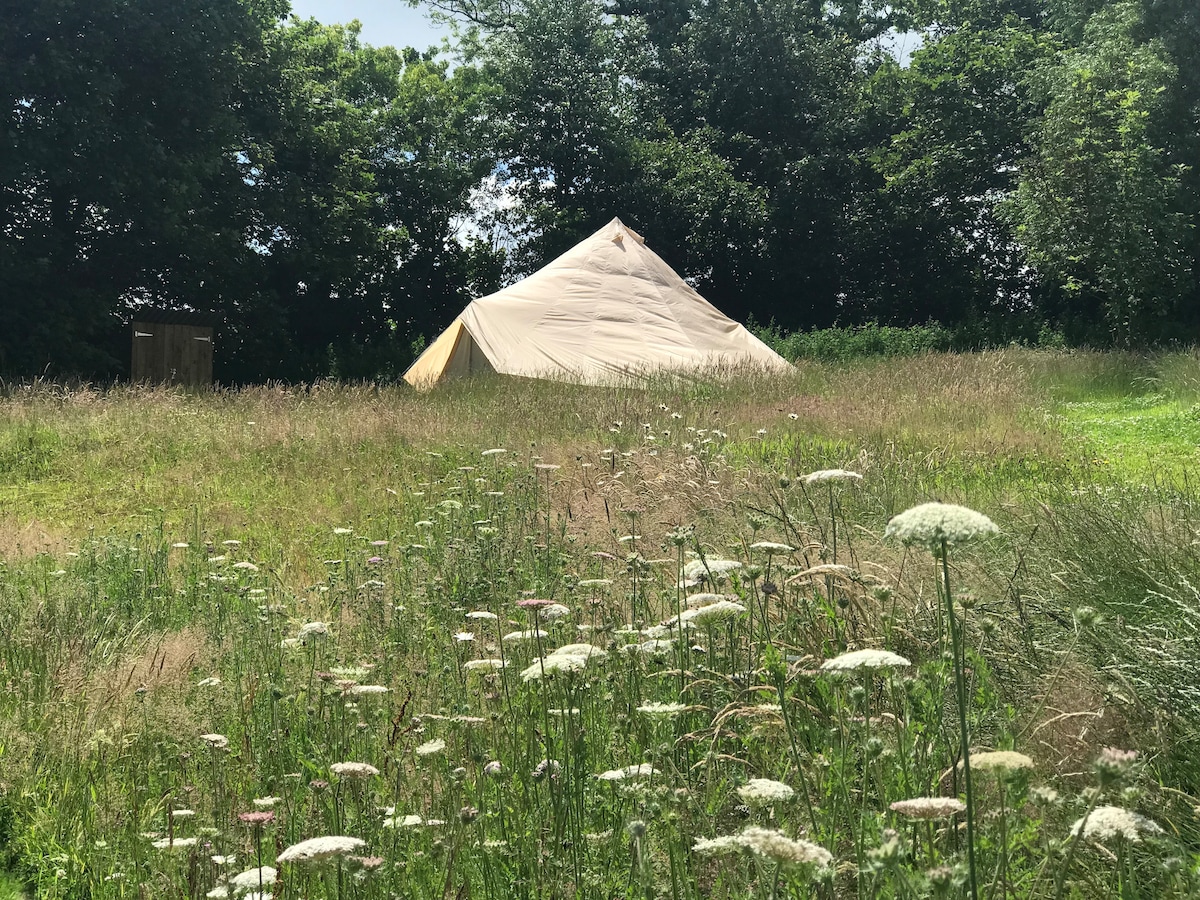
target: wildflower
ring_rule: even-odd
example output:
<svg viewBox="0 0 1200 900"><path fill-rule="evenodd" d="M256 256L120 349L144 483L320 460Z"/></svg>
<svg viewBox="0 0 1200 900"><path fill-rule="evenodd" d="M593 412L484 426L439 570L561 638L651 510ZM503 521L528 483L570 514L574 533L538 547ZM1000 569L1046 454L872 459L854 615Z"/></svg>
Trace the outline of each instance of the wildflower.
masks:
<svg viewBox="0 0 1200 900"><path fill-rule="evenodd" d="M236 895L274 883L277 877L277 870L270 866L264 866L260 868L249 869L232 877L228 883L229 888L233 890Z"/></svg>
<svg viewBox="0 0 1200 900"><path fill-rule="evenodd" d="M343 836L321 836L302 841L283 850L277 857L277 862L302 862L319 861L342 855L347 855L365 846L366 842L359 838Z"/></svg>
<svg viewBox="0 0 1200 900"><path fill-rule="evenodd" d="M259 567L251 562L245 561L239 561L233 564L232 568L237 569L244 570L250 573L255 573L259 571Z"/></svg>
<svg viewBox="0 0 1200 900"><path fill-rule="evenodd" d="M466 613L466 618L481 620L497 620L500 618L497 614L484 610L477 610Z"/></svg>
<svg viewBox="0 0 1200 900"><path fill-rule="evenodd" d="M553 651L551 655L562 655L581 656L587 659L602 659L607 657L607 653L603 648L585 643L574 643L562 646Z"/></svg>
<svg viewBox="0 0 1200 900"><path fill-rule="evenodd" d="M692 848L694 852L703 855L713 855L722 853L740 851L744 846L740 835L725 835L696 841Z"/></svg>
<svg viewBox="0 0 1200 900"><path fill-rule="evenodd" d="M182 838L175 838L173 841L168 838L152 841L151 846L156 849L160 849L171 850L181 848L187 848L196 844L198 839L195 837L186 837Z"/></svg>
<svg viewBox="0 0 1200 900"><path fill-rule="evenodd" d="M329 633L328 623L319 621L315 621L304 624L300 629L297 637L302 643L306 643L310 641L316 643L321 641L328 637Z"/></svg>
<svg viewBox="0 0 1200 900"><path fill-rule="evenodd" d="M538 470L547 472L559 470L562 465L546 463L535 463L534 468Z"/></svg>
<svg viewBox="0 0 1200 900"><path fill-rule="evenodd" d="M1034 768L1034 762L1029 756L1015 751L990 751L992 752L974 753L970 755L970 764L973 769L984 771L1008 771Z"/></svg>
<svg viewBox="0 0 1200 900"><path fill-rule="evenodd" d="M762 551L768 555L776 555L794 552L795 548L783 543L767 541L761 541L750 545L750 549Z"/></svg>
<svg viewBox="0 0 1200 900"><path fill-rule="evenodd" d="M481 455L486 457L499 455L507 452L507 450L503 448L494 448L482 451Z"/></svg>
<svg viewBox="0 0 1200 900"><path fill-rule="evenodd" d="M269 810L257 810L245 812L238 814L238 820L244 824L259 827L270 823L275 820L275 813Z"/></svg>
<svg viewBox="0 0 1200 900"><path fill-rule="evenodd" d="M539 629L527 630L507 633L500 639L505 643L512 643L543 638L549 636Z"/></svg>
<svg viewBox="0 0 1200 900"><path fill-rule="evenodd" d="M383 823L384 827L399 828L406 828L417 827L423 824L422 816L410 814L402 817L397 817L393 815L385 819Z"/></svg>
<svg viewBox="0 0 1200 900"><path fill-rule="evenodd" d="M713 604L722 601L732 601L737 599L731 596L713 593L697 593L691 595L686 598L684 604L686 609L693 609Z"/></svg>
<svg viewBox="0 0 1200 900"><path fill-rule="evenodd" d="M208 562L211 564L219 564L227 561L227 556L223 555L216 555L208 558Z"/></svg>
<svg viewBox="0 0 1200 900"><path fill-rule="evenodd" d="M861 481L863 476L858 473L842 469L827 469L812 472L804 476L802 480L806 486L821 483L836 481Z"/></svg>
<svg viewBox="0 0 1200 900"><path fill-rule="evenodd" d="M515 602L519 608L526 609L540 610L544 608L556 605L554 601L547 599L527 598Z"/></svg>
<svg viewBox="0 0 1200 900"><path fill-rule="evenodd" d="M179 809L175 809L171 811L171 817L177 819L185 819L194 817L195 813L193 809L181 808Z"/></svg>
<svg viewBox="0 0 1200 900"><path fill-rule="evenodd" d="M684 577L683 586L688 587L693 587L705 580L719 580L728 575L728 573L741 568L742 564L738 561L712 558L707 560L690 560L684 566L683 573Z"/></svg>
<svg viewBox="0 0 1200 900"><path fill-rule="evenodd" d="M558 603L554 603L541 609L540 614L542 618L548 621L552 621L570 615L570 609L566 606Z"/></svg>
<svg viewBox="0 0 1200 900"><path fill-rule="evenodd" d="M349 535L353 533L353 531L351 528L341 527L336 527L332 530L334 535Z"/></svg>
<svg viewBox="0 0 1200 900"><path fill-rule="evenodd" d="M373 695L378 695L388 693L390 689L385 686L379 685L352 685L347 689L346 693L356 696Z"/></svg>
<svg viewBox="0 0 1200 900"><path fill-rule="evenodd" d="M356 779L365 779L379 774L379 770L369 763L348 761L335 763L330 766L330 770L335 774L343 778Z"/></svg>
<svg viewBox="0 0 1200 900"><path fill-rule="evenodd" d="M746 612L746 607L736 602L722 600L693 609L685 610L678 619L685 624L692 623L699 627L708 627L732 620Z"/></svg>
<svg viewBox="0 0 1200 900"><path fill-rule="evenodd" d="M920 797L893 802L890 806L891 810L909 818L929 820L948 818L965 811L966 807L964 803L955 798L937 797Z"/></svg>
<svg viewBox="0 0 1200 900"><path fill-rule="evenodd" d="M953 545L998 533L999 529L988 517L963 506L932 502L919 505L899 514L890 520L885 531L885 539L896 539L905 544L915 544L922 545L934 551L940 550L942 544Z"/></svg>
<svg viewBox="0 0 1200 900"><path fill-rule="evenodd" d="M474 641L476 636L473 632L456 632L453 636L453 640L457 643L469 642Z"/></svg>
<svg viewBox="0 0 1200 900"><path fill-rule="evenodd" d="M623 648L624 651L632 655L637 654L650 657L665 656L670 654L674 645L671 640L661 639L652 639L641 643L629 645Z"/></svg>
<svg viewBox="0 0 1200 900"><path fill-rule="evenodd" d="M775 861L782 865L799 865L812 864L820 868L828 868L832 863L832 855L823 847L801 839L791 839L779 831L758 827L749 827L739 835L721 837L699 841L692 847L696 852L706 854L719 853L747 849L758 855Z"/></svg>
<svg viewBox="0 0 1200 900"><path fill-rule="evenodd" d="M587 666L587 658L582 656L551 654L537 660L520 673L522 680L527 682L541 679L542 677L562 672L582 671Z"/></svg>
<svg viewBox="0 0 1200 900"><path fill-rule="evenodd" d="M864 649L846 653L824 662L821 667L822 671L834 672L853 671L862 668L871 669L905 667L912 664L909 660L899 655L884 650Z"/></svg>
<svg viewBox="0 0 1200 900"><path fill-rule="evenodd" d="M252 803L256 809L263 810L270 810L283 799L275 795L265 797L252 799Z"/></svg>
<svg viewBox="0 0 1200 900"><path fill-rule="evenodd" d="M751 805L764 805L788 801L794 797L795 791L789 786L781 782L763 778L755 778L749 780L746 784L738 788L737 792L743 801Z"/></svg>
<svg viewBox="0 0 1200 900"><path fill-rule="evenodd" d="M415 755L422 757L432 755L440 752L446 748L446 742L441 739L434 739L417 746L414 750Z"/></svg>
<svg viewBox="0 0 1200 900"><path fill-rule="evenodd" d="M229 745L229 741L227 737L223 735L214 733L200 735L200 740L212 748L218 750L226 749Z"/></svg>
<svg viewBox="0 0 1200 900"><path fill-rule="evenodd" d="M548 773L552 777L556 776L561 770L561 765L557 760L549 759L544 759L536 765L531 772L531 776L535 781L539 781L546 777Z"/></svg>
<svg viewBox="0 0 1200 900"><path fill-rule="evenodd" d="M203 679L197 683L197 687L203 688L210 687L215 687L222 684L222 680L216 676L211 676Z"/></svg>
<svg viewBox="0 0 1200 900"><path fill-rule="evenodd" d="M632 765L619 769L605 771L596 776L599 780L610 781L616 781L644 777L649 778L659 773L649 764L644 763Z"/></svg>
<svg viewBox="0 0 1200 900"><path fill-rule="evenodd" d="M1162 834L1162 828L1155 822L1137 813L1120 807L1110 806L1098 806L1088 815L1076 821L1070 830L1073 835L1082 833L1082 837L1103 841L1115 838L1123 838L1132 842L1139 842L1142 834Z"/></svg>
<svg viewBox="0 0 1200 900"><path fill-rule="evenodd" d="M470 660L464 663L462 667L465 671L490 670L496 670L503 669L506 665L506 661L501 659L491 658L486 659L480 659Z"/></svg>
<svg viewBox="0 0 1200 900"><path fill-rule="evenodd" d="M498 761L493 760L484 765L483 771L486 776L495 778L500 777L503 773L503 765Z"/></svg>
<svg viewBox="0 0 1200 900"><path fill-rule="evenodd" d="M172 548L177 549L188 549L190 546L190 544L186 542L176 542L171 545Z"/></svg>
<svg viewBox="0 0 1200 900"><path fill-rule="evenodd" d="M664 703L653 702L643 704L637 708L637 712L650 718L668 718L679 714L687 710L688 706L682 703Z"/></svg>
<svg viewBox="0 0 1200 900"><path fill-rule="evenodd" d="M1102 749L1093 766L1099 782L1102 787L1106 787L1119 783L1128 773L1136 761L1139 755L1138 751L1127 751L1109 747Z"/></svg>

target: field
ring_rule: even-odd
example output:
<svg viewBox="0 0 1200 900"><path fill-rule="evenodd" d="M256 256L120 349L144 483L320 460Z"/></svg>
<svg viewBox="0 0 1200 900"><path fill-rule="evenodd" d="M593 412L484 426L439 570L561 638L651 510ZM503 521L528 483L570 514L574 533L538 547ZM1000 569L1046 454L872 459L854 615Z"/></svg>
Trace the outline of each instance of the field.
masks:
<svg viewBox="0 0 1200 900"><path fill-rule="evenodd" d="M500 379L453 384L424 395L395 387L326 383L197 394L155 388L9 384L0 394L0 841L6 853L0 897L595 898L1185 897L1200 894L1200 507L1192 481L1200 447L1200 358L1014 350L799 366L793 377L663 378L640 388L588 388Z"/></svg>

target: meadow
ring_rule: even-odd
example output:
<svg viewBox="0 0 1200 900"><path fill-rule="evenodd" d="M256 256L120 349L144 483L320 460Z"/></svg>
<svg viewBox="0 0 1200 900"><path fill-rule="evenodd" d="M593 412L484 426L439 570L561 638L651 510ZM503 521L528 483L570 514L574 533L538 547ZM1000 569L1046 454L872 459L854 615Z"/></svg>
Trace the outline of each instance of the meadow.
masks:
<svg viewBox="0 0 1200 900"><path fill-rule="evenodd" d="M502 378L453 383L423 395L398 386L328 383L195 393L162 388L35 383L0 387L0 834L8 895L56 898L709 898L1152 898L1200 896L1200 506L1192 480L1200 451L1200 355L1147 356L1016 349L798 365L793 376L661 377L644 386L589 388Z"/></svg>

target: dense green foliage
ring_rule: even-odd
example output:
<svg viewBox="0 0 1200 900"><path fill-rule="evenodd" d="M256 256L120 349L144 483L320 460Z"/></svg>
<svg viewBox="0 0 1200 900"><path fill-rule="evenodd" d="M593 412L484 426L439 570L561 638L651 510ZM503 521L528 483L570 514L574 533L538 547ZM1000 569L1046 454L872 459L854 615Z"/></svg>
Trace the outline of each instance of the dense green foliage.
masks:
<svg viewBox="0 0 1200 900"><path fill-rule="evenodd" d="M457 23L453 58L362 45L354 29L289 19L286 0L186 0L163 9L148 0L16 4L0 20L0 374L120 374L127 351L124 324L140 305L189 309L210 315L219 328L218 377L227 381L394 375L410 359L413 340L438 332L470 297L531 270L619 214L723 311L793 330L864 324L941 326L992 342L1026 340L1046 326L1077 342L1131 346L1196 339L1200 302L1200 172L1200 13L1190 0L915 0L832 4L797 0L440 0L434 4ZM919 48L902 59L888 49L898 34Z"/></svg>

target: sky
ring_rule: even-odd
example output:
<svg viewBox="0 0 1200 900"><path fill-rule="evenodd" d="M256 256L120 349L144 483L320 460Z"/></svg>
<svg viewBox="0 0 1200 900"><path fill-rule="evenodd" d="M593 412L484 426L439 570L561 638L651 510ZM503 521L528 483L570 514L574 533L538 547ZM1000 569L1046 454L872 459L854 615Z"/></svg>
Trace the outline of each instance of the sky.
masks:
<svg viewBox="0 0 1200 900"><path fill-rule="evenodd" d="M291 0L293 14L301 18L315 18L323 24L343 24L357 18L362 24L361 41L375 46L414 47L420 50L439 44L442 38L448 34L447 30L430 22L425 7L413 8L403 0Z"/></svg>

